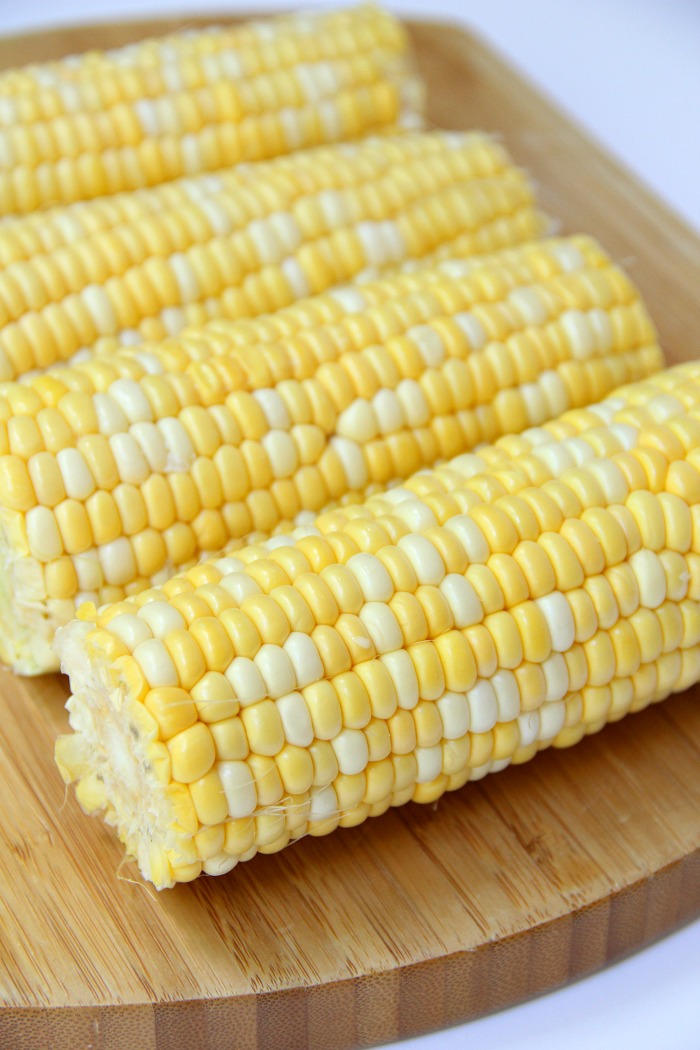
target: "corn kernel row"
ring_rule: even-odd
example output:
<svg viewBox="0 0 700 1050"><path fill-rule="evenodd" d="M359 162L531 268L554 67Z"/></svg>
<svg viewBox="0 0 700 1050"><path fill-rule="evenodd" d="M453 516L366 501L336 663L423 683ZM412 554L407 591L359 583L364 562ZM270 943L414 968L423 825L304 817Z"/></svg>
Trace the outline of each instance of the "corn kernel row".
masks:
<svg viewBox="0 0 700 1050"><path fill-rule="evenodd" d="M531 185L494 140L482 134L430 133L364 140L361 144L323 147L213 176L205 176L148 191L136 198L128 194L20 220L0 228L0 258L6 261L0 273L0 379L12 379L89 349L107 350L176 333L186 324L199 323L214 316L245 317L268 312L347 280L368 267L424 256L445 244L457 242L460 250L489 251L537 237L544 221L533 205Z"/></svg>
<svg viewBox="0 0 700 1050"><path fill-rule="evenodd" d="M8 596L1 642L3 660L21 672L34 673L56 666L50 645L56 627L72 618L79 602L112 603L162 580L203 552L221 549L229 539L264 532L351 494L354 498L501 434L540 423L661 366L652 325L632 285L593 240L582 237L529 245L474 262L453 261L426 271L330 293L259 321L219 322L210 329L140 351L103 355L0 389L0 505L5 523Z"/></svg>
<svg viewBox="0 0 700 1050"><path fill-rule="evenodd" d="M120 191L156 185L178 177L278 155L323 142L343 141L396 125L419 127L422 115L422 87L411 68L408 39L403 27L389 14L367 5L345 11L286 17L241 27L211 28L181 36L150 41L109 54L94 54L0 74L0 215L30 212L48 203L85 200Z"/></svg>
<svg viewBox="0 0 700 1050"><path fill-rule="evenodd" d="M700 679L700 365L692 363L615 392L611 398L427 471L350 513L321 515L315 526L202 563L153 590L97 612L92 608L59 635L58 646L74 692L68 704L74 733L58 740L57 759L66 781L77 780L77 798L88 812L103 810L145 876L161 888L205 874L221 874L258 853L275 852L306 834L321 835L411 801L427 802L511 763L526 762L545 746L565 746Z"/></svg>

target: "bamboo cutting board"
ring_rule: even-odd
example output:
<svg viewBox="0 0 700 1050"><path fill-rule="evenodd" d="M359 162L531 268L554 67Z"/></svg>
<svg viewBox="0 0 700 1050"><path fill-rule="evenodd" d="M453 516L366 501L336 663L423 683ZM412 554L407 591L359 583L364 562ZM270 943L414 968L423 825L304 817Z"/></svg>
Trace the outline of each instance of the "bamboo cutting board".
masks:
<svg viewBox="0 0 700 1050"><path fill-rule="evenodd" d="M58 676L26 682L6 674L0 676L0 1045L8 1050L348 1050L439 1028L521 1001L595 970L667 932L700 912L700 691L694 690L619 723L566 752L547 752L528 765L510 769L426 807L407 806L376 821L242 865L227 877L207 879L159 895L135 881L109 828L81 814L72 795L67 796L51 758L54 738L65 729L66 685ZM671 362L698 354L700 240L477 40L452 26L414 23L411 30L430 91L430 117L437 126L499 130L514 154L539 180L542 202L567 231L591 231L627 267L647 298ZM178 25L161 21L51 32L4 42L0 65L17 65L91 47L110 47Z"/></svg>

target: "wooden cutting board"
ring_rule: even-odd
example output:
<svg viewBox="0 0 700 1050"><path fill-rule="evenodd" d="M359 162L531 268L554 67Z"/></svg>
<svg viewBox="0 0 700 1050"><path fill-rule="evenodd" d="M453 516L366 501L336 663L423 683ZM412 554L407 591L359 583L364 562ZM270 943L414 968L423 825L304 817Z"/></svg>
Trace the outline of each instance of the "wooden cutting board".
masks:
<svg viewBox="0 0 700 1050"><path fill-rule="evenodd" d="M11 1050L332 1050L367 1046L451 1024L521 1001L591 972L657 938L700 912L700 697L697 689L606 729L570 751L545 753L529 765L510 769L425 808L413 804L356 828L242 865L227 877L201 880L159 895L137 882L109 828L81 813L72 795L66 793L51 759L54 738L65 729L66 684L57 676L27 682L3 674L0 678L0 1046ZM545 207L560 218L564 231L591 231L626 265L647 298L671 362L698 356L700 240L478 40L453 26L414 23L411 28L430 91L430 116L437 126L499 130L517 159L535 173ZM0 50L0 64L13 65L92 47L114 46L179 24L160 21L57 31L6 41Z"/></svg>

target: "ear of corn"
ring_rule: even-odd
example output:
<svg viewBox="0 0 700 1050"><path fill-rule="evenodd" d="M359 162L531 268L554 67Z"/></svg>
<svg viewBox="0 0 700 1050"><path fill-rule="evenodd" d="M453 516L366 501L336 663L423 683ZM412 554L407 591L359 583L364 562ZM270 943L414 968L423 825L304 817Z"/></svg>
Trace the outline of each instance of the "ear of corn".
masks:
<svg viewBox="0 0 700 1050"><path fill-rule="evenodd" d="M231 27L215 27L147 41L107 53L92 53L0 74L0 215L29 212L49 203L78 201L165 182L174 178L283 154L311 145L356 138L390 126L418 127L422 114L422 86L412 70L407 34L395 17L368 4L346 10L288 16Z"/></svg>
<svg viewBox="0 0 700 1050"><path fill-rule="evenodd" d="M74 733L58 740L56 760L87 812L103 810L145 876L161 888L207 873L221 874L258 853L273 852L300 838L350 826L411 800L425 803L512 763L524 762L549 745L563 747L700 679L700 366L695 362L616 392L612 398L456 459L346 512L320 516L315 526L205 562L149 592L95 613L94 608L59 634L58 646L74 692L68 704Z"/></svg>
<svg viewBox="0 0 700 1050"><path fill-rule="evenodd" d="M634 288L594 241L584 237L529 245L477 261L457 261L357 288L338 290L259 321L225 322L149 349L98 357L0 390L0 508L5 589L0 606L2 659L19 671L33 674L57 665L50 647L56 627L72 618L80 601L117 602L164 579L194 558L254 531L268 533L305 512L317 512L332 501L358 497L497 436L544 422L563 410L591 402L619 384L652 373L662 362L653 328Z"/></svg>
<svg viewBox="0 0 700 1050"><path fill-rule="evenodd" d="M461 253L486 252L536 238L543 231L543 218L534 205L531 185L493 138L479 133L415 133L299 152L294 155L149 190L47 211L0 227L0 379L11 379L88 350L108 350L177 333L186 324L200 323L217 316L246 317L268 312L347 280L367 268L423 257L449 243Z"/></svg>

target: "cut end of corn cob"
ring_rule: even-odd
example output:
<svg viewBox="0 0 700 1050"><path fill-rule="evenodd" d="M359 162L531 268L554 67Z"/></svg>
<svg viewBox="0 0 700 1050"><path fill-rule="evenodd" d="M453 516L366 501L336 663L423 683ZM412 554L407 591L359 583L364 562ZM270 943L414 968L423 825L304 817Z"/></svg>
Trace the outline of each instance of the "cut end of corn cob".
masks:
<svg viewBox="0 0 700 1050"><path fill-rule="evenodd" d="M370 4L342 10L291 15L235 26L218 26L145 41L107 53L95 52L0 74L0 215L25 214L57 201L73 202L160 184L175 178L284 154L319 143L350 140L391 127L420 127L423 117L423 89L413 67L406 30L392 15Z"/></svg>
<svg viewBox="0 0 700 1050"><path fill-rule="evenodd" d="M56 757L66 782L77 781L77 797L88 812L104 812L147 879L162 888L206 874L222 874L257 853L275 852L306 834L322 835L410 801L426 802L552 746L563 747L700 680L700 365L693 362L618 391L603 401L413 476L403 485L354 506L320 515L312 527L216 557L131 600L86 615L60 632L57 645L74 693L68 702L73 733L58 740Z"/></svg>
<svg viewBox="0 0 700 1050"><path fill-rule="evenodd" d="M0 388L0 510L12 527L0 541L7 573L0 654L6 663L28 674L57 667L49 642L56 627L70 620L83 600L99 605L124 599L160 582L198 556L252 533L268 534L340 500L355 500L435 462L594 401L619 385L648 375L662 364L654 329L633 286L591 238L577 237L525 245L476 260L453 260L377 282L333 291L259 320L217 323L155 346L100 357Z"/></svg>

